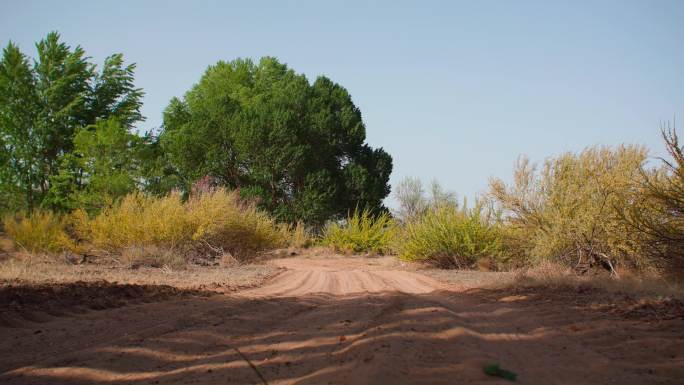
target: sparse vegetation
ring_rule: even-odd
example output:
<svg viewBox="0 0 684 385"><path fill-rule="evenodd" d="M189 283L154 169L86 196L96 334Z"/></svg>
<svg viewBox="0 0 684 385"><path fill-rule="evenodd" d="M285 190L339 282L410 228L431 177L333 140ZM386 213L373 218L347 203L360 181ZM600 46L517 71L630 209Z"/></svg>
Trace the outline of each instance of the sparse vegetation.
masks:
<svg viewBox="0 0 684 385"><path fill-rule="evenodd" d="M504 289L524 288L587 289L599 290L610 295L625 294L638 298L669 298L684 299L684 288L680 286L664 280L656 273L639 273L629 270L620 270L620 279L606 279L606 274L596 270L593 274L578 275L574 268L550 261L545 261L538 264L512 272L508 279L495 282L491 286Z"/></svg>

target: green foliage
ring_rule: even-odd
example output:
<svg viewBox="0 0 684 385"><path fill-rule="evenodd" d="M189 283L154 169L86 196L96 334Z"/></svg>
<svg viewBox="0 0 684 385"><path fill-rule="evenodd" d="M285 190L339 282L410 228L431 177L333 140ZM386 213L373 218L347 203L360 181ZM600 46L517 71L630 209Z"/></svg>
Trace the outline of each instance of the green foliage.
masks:
<svg viewBox="0 0 684 385"><path fill-rule="evenodd" d="M116 200L133 191L136 186L137 168L137 156L136 152L140 144L140 138L130 132L115 119L97 121L95 125L79 131L74 139L75 147L75 154L80 157L81 167L81 185L86 186L79 194L77 199L80 203L79 207L92 208L101 208L110 200Z"/></svg>
<svg viewBox="0 0 684 385"><path fill-rule="evenodd" d="M62 158L59 173L50 177L50 187L46 195L41 204L45 208L50 209L55 212L69 212L79 207L79 200L77 194L83 187L80 183L80 167L82 163L78 157L72 153L67 153Z"/></svg>
<svg viewBox="0 0 684 385"><path fill-rule="evenodd" d="M357 210L342 223L333 222L328 224L323 233L321 241L322 244L344 252L372 252L380 254L386 254L390 252L396 230L396 225L387 212L376 215L373 215L370 210L366 209L362 211Z"/></svg>
<svg viewBox="0 0 684 385"><path fill-rule="evenodd" d="M63 159L74 150L74 139L79 128L94 124L101 119L116 118L128 129L135 122L141 120L140 110L143 92L133 86L134 65L124 66L122 56L118 54L106 58L102 72L97 72L95 66L89 62L82 47L72 48L59 41L59 35L53 32L36 44L37 57L32 66L16 45L10 42L4 50L0 65L0 143L2 147L0 193L23 197L21 206L13 206L12 210L24 209L30 211L41 203L51 187L50 179L59 175L63 165L73 165L73 159ZM52 196L48 206L55 204L70 206L69 198L65 196ZM69 179L68 175L62 175L57 179L63 190Z"/></svg>
<svg viewBox="0 0 684 385"><path fill-rule="evenodd" d="M364 143L365 129L360 112L345 89L324 77L320 77L311 85L307 79L273 58L265 57L257 65L249 60L222 61L209 67L198 83L182 99L174 98L165 110L163 131L160 136L160 142L169 163L176 170L180 187L186 191L193 182L208 175L217 185L240 189L242 196L258 199L260 205L282 221L304 220L311 225L319 225L331 217L340 217L356 206L382 210L382 200L389 192L388 180L392 169L392 158L381 149L373 149Z"/></svg>
<svg viewBox="0 0 684 385"><path fill-rule="evenodd" d="M140 169L138 152L145 144L139 136L131 133L114 118L100 120L94 125L78 130L74 138L74 152L63 156L60 173L50 178L50 189L42 204L56 211L70 211L77 208L84 208L90 212L95 212L135 190L137 186L136 180L142 176Z"/></svg>
<svg viewBox="0 0 684 385"><path fill-rule="evenodd" d="M409 221L405 222L397 240L397 249L400 256L405 259L427 261L441 267L452 268L466 268L470 267L479 260L484 258L498 260L503 259L503 246L501 233L490 211L484 209L483 205L478 203L472 208L468 208L465 204L460 208L453 204L438 204L428 209L423 213Z"/></svg>
<svg viewBox="0 0 684 385"><path fill-rule="evenodd" d="M525 158L518 162L513 184L509 186L496 179L491 182L491 195L495 202L504 212L507 246L514 257L527 263L535 263L545 259L561 262L569 266L606 264L612 269L616 264L638 268L647 268L653 263L642 251L644 237L619 216L619 209L640 203L633 198L640 194L642 169L647 153L644 148L636 146L622 146L615 148L589 148L577 154L567 153L555 158L548 159L539 174Z"/></svg>
<svg viewBox="0 0 684 385"><path fill-rule="evenodd" d="M497 363L493 364L490 364L483 367L484 372L488 375L505 379L515 382L517 379L517 374L511 371L500 368L500 365Z"/></svg>
<svg viewBox="0 0 684 385"><path fill-rule="evenodd" d="M38 210L33 212L30 216L19 215L15 216L8 215L3 218L3 224L5 232L12 238L17 247L31 253L41 253L58 252L66 250L73 249L74 245L65 230L66 226L66 222L63 217L48 211L42 211Z"/></svg>

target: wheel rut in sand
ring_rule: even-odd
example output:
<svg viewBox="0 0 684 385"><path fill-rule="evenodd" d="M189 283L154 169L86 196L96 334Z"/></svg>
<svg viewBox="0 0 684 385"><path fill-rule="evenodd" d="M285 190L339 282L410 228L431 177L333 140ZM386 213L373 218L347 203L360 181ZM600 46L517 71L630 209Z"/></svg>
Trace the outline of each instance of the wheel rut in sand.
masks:
<svg viewBox="0 0 684 385"><path fill-rule="evenodd" d="M470 383L475 384L504 383L483 373L483 366L495 362L519 374L519 384L678 384L684 375L684 345L681 320L655 325L633 322L595 312L578 311L565 303L536 301L500 302L458 291L416 272L399 270L386 259L356 258L290 258L269 261L285 270L264 286L232 294L154 303L104 310L17 328L0 328L0 384L253 384L288 385L319 384L356 385L389 384L393 385Z"/></svg>
<svg viewBox="0 0 684 385"><path fill-rule="evenodd" d="M428 277L408 271L386 270L363 270L359 269L343 270L334 270L326 268L304 267L292 268L292 261L286 264L287 270L276 277L264 286L242 292L240 295L260 297L278 297L311 295L316 294L343 295L390 292L413 294L425 294L443 288L441 284Z"/></svg>

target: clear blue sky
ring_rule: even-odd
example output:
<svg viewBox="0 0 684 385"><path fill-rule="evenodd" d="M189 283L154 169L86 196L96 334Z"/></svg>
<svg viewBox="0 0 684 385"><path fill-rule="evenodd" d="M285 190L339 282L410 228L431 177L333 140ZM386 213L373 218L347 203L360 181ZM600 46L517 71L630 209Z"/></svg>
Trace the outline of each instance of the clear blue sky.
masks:
<svg viewBox="0 0 684 385"><path fill-rule="evenodd" d="M438 180L447 188L469 197L486 188L489 176L509 177L518 154L528 154L535 162L567 150L578 150L593 144L643 143L659 155L663 151L658 132L658 122L676 116L684 122L684 1L412 1L360 2L286 1L39 1L22 0L0 2L0 41L14 40L29 56L35 53L33 43L55 29L72 45L80 44L99 64L110 53L123 52L128 61L138 63L137 84L145 90L144 122L139 129L159 127L162 111L171 97L183 95L210 64L239 57L275 56L311 80L323 73L347 88L364 115L369 143L384 147L394 158L393 184L406 175Z"/></svg>

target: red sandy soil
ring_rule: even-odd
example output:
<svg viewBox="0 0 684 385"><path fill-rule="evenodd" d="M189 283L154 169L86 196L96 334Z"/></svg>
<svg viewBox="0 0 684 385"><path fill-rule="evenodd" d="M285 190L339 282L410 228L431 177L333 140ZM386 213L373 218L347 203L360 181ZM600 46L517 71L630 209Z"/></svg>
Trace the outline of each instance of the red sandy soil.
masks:
<svg viewBox="0 0 684 385"><path fill-rule="evenodd" d="M131 301L125 306L41 317L34 313L41 309L31 308L33 317L18 318L10 325L0 325L0 383L7 384L400 384L463 384L506 383L506 380L484 374L483 367L494 362L518 374L518 384L681 384L684 377L684 320L674 311L675 316L651 316L648 307L622 308L576 298L592 298L593 293L553 291L527 288L511 292L499 290L467 290L366 258L288 258L269 262L287 269L263 286L231 294L171 296L164 301L151 302Z"/></svg>

